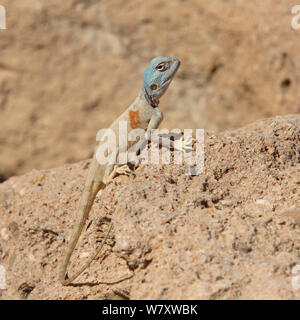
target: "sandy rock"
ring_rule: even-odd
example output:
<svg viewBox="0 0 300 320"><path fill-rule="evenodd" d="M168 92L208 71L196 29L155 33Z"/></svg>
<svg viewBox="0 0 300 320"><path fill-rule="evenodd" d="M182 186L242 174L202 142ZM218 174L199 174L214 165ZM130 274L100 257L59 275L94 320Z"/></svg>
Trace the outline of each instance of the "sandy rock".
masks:
<svg viewBox="0 0 300 320"><path fill-rule="evenodd" d="M102 265L99 257L76 281L80 286L62 287L57 279L58 268L72 227L88 165L86 161L49 170L33 171L0 184L0 209L0 230L5 230L0 238L0 265L6 268L6 290L0 290L1 299L120 299L126 297L122 292L127 292L131 299L300 299L300 292L293 284L295 266L300 264L299 210L300 182L299 173L300 115L291 115L260 120L246 127L221 133L205 132L205 169L203 173L194 177L186 175L184 165L145 165L136 169L136 175L128 178L116 177L97 199L79 245L72 259L70 271L80 267L103 238L109 221L113 221L113 230L104 248ZM129 277L133 271L134 277L110 286L103 283ZM20 193L25 188L26 194Z"/></svg>

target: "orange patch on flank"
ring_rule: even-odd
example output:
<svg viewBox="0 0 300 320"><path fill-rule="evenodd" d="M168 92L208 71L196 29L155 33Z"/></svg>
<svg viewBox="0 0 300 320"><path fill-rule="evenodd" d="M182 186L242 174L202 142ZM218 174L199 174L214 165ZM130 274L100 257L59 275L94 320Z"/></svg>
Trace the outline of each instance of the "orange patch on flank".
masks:
<svg viewBox="0 0 300 320"><path fill-rule="evenodd" d="M139 111L131 111L133 110L129 111L129 113L130 125L132 129L135 129L140 127L140 122Z"/></svg>

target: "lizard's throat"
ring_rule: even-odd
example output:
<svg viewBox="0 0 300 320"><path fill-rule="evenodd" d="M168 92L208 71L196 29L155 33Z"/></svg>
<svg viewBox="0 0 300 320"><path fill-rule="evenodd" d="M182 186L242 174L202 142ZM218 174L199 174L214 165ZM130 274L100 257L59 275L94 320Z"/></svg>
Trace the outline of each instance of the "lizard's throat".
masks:
<svg viewBox="0 0 300 320"><path fill-rule="evenodd" d="M142 95L147 102L148 104L154 108L158 107L159 103L159 99L150 97L145 88L143 88L142 91Z"/></svg>

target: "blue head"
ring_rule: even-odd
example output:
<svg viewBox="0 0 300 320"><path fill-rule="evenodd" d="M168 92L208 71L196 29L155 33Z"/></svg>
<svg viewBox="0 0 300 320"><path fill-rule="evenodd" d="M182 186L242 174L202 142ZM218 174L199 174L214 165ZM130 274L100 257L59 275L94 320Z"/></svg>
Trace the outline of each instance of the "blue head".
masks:
<svg viewBox="0 0 300 320"><path fill-rule="evenodd" d="M155 104L159 99L166 91L174 76L180 65L180 61L176 58L164 57L159 56L151 60L149 67L145 71L143 75L144 86L143 89L146 99L150 101Z"/></svg>

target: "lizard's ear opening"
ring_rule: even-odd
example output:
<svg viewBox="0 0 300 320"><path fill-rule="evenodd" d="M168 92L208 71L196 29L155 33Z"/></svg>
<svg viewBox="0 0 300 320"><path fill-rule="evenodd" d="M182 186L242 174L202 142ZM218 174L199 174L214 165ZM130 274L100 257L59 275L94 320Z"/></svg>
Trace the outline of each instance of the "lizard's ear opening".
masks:
<svg viewBox="0 0 300 320"><path fill-rule="evenodd" d="M150 87L151 90L156 90L158 86L155 84L151 84Z"/></svg>

